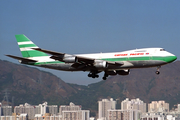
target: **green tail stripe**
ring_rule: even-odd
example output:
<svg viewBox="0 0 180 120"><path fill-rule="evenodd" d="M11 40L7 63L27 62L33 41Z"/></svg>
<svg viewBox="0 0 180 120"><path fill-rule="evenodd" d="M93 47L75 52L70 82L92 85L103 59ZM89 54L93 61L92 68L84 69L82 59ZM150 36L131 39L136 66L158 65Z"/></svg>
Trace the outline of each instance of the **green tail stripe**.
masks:
<svg viewBox="0 0 180 120"><path fill-rule="evenodd" d="M25 57L36 57L45 56L49 56L47 54L39 51L33 50L29 51L21 51L21 52L24 58Z"/></svg>
<svg viewBox="0 0 180 120"><path fill-rule="evenodd" d="M29 39L25 36L26 35L21 34L19 35L15 35L17 42L26 42L31 40Z"/></svg>
<svg viewBox="0 0 180 120"><path fill-rule="evenodd" d="M21 34L19 35L15 35L17 42L30 42L31 41L32 43L33 44L25 44L19 45L19 48L23 48L22 52L21 50L22 56L27 58L28 57L35 57L48 56L46 53L35 50L31 50L27 49L26 51L26 48L37 47L39 47L34 44L33 43L32 41L25 36L26 35Z"/></svg>
<svg viewBox="0 0 180 120"><path fill-rule="evenodd" d="M34 44L26 44L22 45L19 45L19 48L32 47L38 47Z"/></svg>

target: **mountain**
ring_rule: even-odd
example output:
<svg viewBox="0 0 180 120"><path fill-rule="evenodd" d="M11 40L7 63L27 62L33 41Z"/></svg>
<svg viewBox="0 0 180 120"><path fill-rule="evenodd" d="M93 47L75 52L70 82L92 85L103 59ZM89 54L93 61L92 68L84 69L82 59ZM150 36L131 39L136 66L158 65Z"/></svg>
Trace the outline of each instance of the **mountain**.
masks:
<svg viewBox="0 0 180 120"><path fill-rule="evenodd" d="M82 89L79 92L75 93L75 95L85 99L78 101L82 103L83 103L83 100L88 101L88 107L92 107L95 108L95 106L90 103L95 103L96 101L96 110L97 108L97 100L101 100L102 98L106 98L111 97L118 101L117 102L117 107L120 108L121 101L125 99L126 98L139 98L145 102L145 103L149 103L152 101L164 100L169 103L170 103L170 108L172 108L174 104L180 103L180 61L175 62L161 67L160 70L161 73L158 75L155 74L156 68L134 69L132 69L130 75L126 76L120 76L118 75L110 77L105 81L101 81L101 82L89 85L88 88Z"/></svg>
<svg viewBox="0 0 180 120"><path fill-rule="evenodd" d="M23 104L27 102L31 104L39 104L46 100L50 104L56 104L60 105L65 104L69 104L70 101L78 105L82 105L83 109L87 109L91 110L91 114L93 117L97 113L98 107L98 103L97 101L103 98L114 98L117 102L117 108L120 108L121 101L128 97L129 99L135 98L139 98L146 103L153 101L164 100L169 103L171 108L175 104L180 103L180 61L175 62L161 67L160 72L162 72L158 75L155 74L156 68L136 69L132 69L129 76L120 76L118 75L109 77L106 81L99 81L101 82L91 84L87 86L66 83L51 73L41 71L35 68L24 66L25 65L16 64L6 61L0 60L0 100L4 100L4 92L8 90L9 96L14 97L15 105Z"/></svg>
<svg viewBox="0 0 180 120"><path fill-rule="evenodd" d="M39 104L43 102L44 101L48 101L51 103L58 104L65 103L66 99L72 94L77 92L76 90L66 83L59 78L52 74L47 72L41 71L35 68L29 67L22 65L16 64L6 61L4 61L0 60L0 100L4 100L4 92L6 92L10 94L10 96L13 96L15 101L16 105L20 104L27 102L33 104Z"/></svg>

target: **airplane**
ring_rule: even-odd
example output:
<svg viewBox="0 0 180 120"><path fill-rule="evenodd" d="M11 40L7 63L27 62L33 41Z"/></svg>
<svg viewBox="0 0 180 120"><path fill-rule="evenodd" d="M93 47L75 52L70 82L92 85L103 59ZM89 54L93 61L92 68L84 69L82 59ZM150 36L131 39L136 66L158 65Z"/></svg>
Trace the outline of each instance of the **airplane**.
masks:
<svg viewBox="0 0 180 120"><path fill-rule="evenodd" d="M34 44L31 40L21 33L20 35L15 35L17 42L23 57L20 57L12 55L6 55L6 56L19 60L20 63L30 65L47 68L66 71L87 71L89 72L88 77L97 78L99 77L98 73L103 72L104 72L103 80L106 80L109 75L129 75L130 73L130 69L138 68L142 68L157 67L157 71L154 73L159 74L160 74L160 72L159 68L163 65L170 63L176 60L178 58L174 55L166 51L162 48L149 48L137 49L120 52L103 53L87 54L78 54L74 55L58 52L48 50L39 48L38 46Z"/></svg>

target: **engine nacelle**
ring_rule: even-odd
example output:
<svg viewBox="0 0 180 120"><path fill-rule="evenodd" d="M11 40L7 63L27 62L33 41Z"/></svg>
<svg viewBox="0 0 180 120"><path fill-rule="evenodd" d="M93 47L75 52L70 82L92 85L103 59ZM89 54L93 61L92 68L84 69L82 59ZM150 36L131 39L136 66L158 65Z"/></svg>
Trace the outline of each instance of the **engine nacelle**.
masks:
<svg viewBox="0 0 180 120"><path fill-rule="evenodd" d="M124 70L119 70L115 71L118 73L116 74L123 75L129 75L130 74L130 70L128 69Z"/></svg>
<svg viewBox="0 0 180 120"><path fill-rule="evenodd" d="M117 75L117 73L114 69L113 71L106 71L106 74L109 75Z"/></svg>
<svg viewBox="0 0 180 120"><path fill-rule="evenodd" d="M75 56L67 56L66 58L66 55L63 59L64 62L67 63L76 63L77 61L77 57Z"/></svg>
<svg viewBox="0 0 180 120"><path fill-rule="evenodd" d="M94 66L97 68L107 68L108 66L107 62L102 60L95 60L94 62Z"/></svg>

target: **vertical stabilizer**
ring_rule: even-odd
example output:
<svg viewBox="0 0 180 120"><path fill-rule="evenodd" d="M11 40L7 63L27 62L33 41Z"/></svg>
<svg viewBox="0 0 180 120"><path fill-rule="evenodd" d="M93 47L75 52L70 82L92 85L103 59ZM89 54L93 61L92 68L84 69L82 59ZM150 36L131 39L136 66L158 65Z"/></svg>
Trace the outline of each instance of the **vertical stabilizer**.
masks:
<svg viewBox="0 0 180 120"><path fill-rule="evenodd" d="M38 48L38 46L37 46L29 39L24 35L22 34L19 35L15 35L17 42L23 57L26 58L32 57L30 58L37 57L48 56L46 53L39 51L31 49L32 48Z"/></svg>

